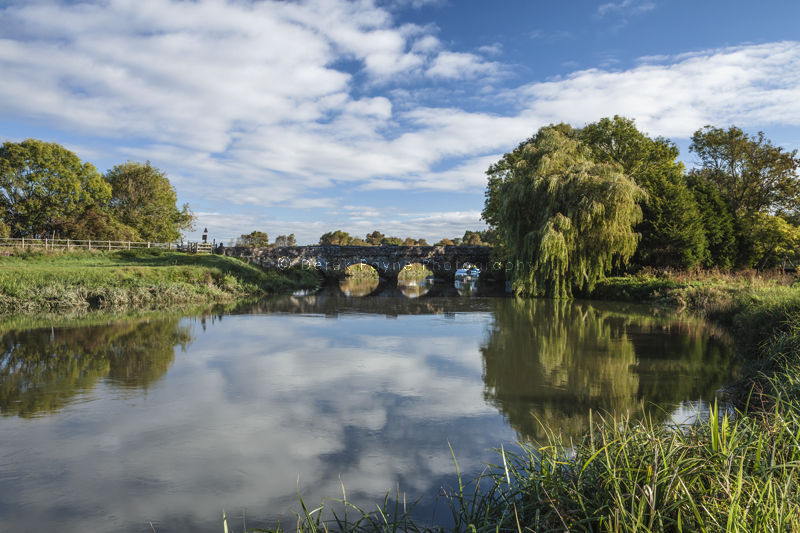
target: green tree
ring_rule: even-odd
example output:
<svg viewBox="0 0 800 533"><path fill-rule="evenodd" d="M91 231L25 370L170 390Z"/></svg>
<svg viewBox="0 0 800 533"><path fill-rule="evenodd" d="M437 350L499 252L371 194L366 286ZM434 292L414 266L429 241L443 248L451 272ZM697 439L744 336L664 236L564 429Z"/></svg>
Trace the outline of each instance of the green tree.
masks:
<svg viewBox="0 0 800 533"><path fill-rule="evenodd" d="M429 246L428 242L423 238L421 238L417 240L417 245L420 246Z"/></svg>
<svg viewBox="0 0 800 533"><path fill-rule="evenodd" d="M445 238L435 243L436 246L450 246L454 245L454 243L451 239Z"/></svg>
<svg viewBox="0 0 800 533"><path fill-rule="evenodd" d="M32 139L28 139L19 143L5 142L0 149L0 212L4 213L2 224L10 228L10 233L15 236L42 236L61 229L63 224L75 221L88 206L106 204L111 196L111 189L92 164L83 162L73 153L60 145Z"/></svg>
<svg viewBox="0 0 800 533"><path fill-rule="evenodd" d="M376 246L380 245L385 237L386 235L376 230L368 234L367 233L365 240L368 244Z"/></svg>
<svg viewBox="0 0 800 533"><path fill-rule="evenodd" d="M112 188L111 208L114 215L119 221L135 229L143 241L168 242L179 239L182 230L191 229L195 218L186 203L178 210L176 193L164 172L151 165L149 161L145 163L131 162L115 166L105 174L105 178Z"/></svg>
<svg viewBox="0 0 800 533"><path fill-rule="evenodd" d="M571 297L574 289L590 288L614 266L626 263L635 251L638 237L631 227L641 221L641 210L638 204L645 196L640 187L625 175L618 164L596 162L590 149L573 137L565 126L549 126L542 128L530 139L489 169L489 188L483 216L497 231L516 267L513 286L516 293L556 297Z"/></svg>
<svg viewBox="0 0 800 533"><path fill-rule="evenodd" d="M352 239L349 233L345 232L341 230L337 230L333 232L328 232L324 234L320 237L319 244L322 245L337 245L344 246L349 245Z"/></svg>
<svg viewBox="0 0 800 533"><path fill-rule="evenodd" d="M708 252L704 265L708 267L718 267L724 269L730 269L734 266L737 256L737 245L734 220L726 202L715 185L701 176L702 171L691 171L687 177L687 183L695 197L706 237Z"/></svg>
<svg viewBox="0 0 800 533"><path fill-rule="evenodd" d="M9 225L5 222L7 217L4 210L0 210L0 238L8 238L11 234L11 229Z"/></svg>
<svg viewBox="0 0 800 533"><path fill-rule="evenodd" d="M710 126L706 126L693 134L690 150L699 156L702 171L702 177L715 185L727 203L731 212L737 217L747 216L756 213L795 213L800 207L800 181L797 174L800 163L796 149L790 152L775 146L760 132L752 137L733 125L727 130Z"/></svg>
<svg viewBox="0 0 800 533"><path fill-rule="evenodd" d="M619 164L626 175L634 180L647 194L641 205L643 213L642 221L633 229L642 235L634 260L644 265L692 268L707 259L707 240L696 200L685 180L683 164L677 160L680 151L674 144L663 138L652 139L637 128L633 120L618 116L613 116L588 125L577 132L577 136L591 149L595 160L602 163L611 162Z"/></svg>
<svg viewBox="0 0 800 533"><path fill-rule="evenodd" d="M800 228L781 217L760 213L756 213L742 219L741 228L743 237L743 241L747 245L740 252L748 264L758 268L770 268L781 266L784 260L788 260L796 265L800 264Z"/></svg>
<svg viewBox="0 0 800 533"><path fill-rule="evenodd" d="M381 242L381 245L398 246L404 245L403 244L403 240L402 240L398 237L384 237Z"/></svg>
<svg viewBox="0 0 800 533"><path fill-rule="evenodd" d="M283 235L278 236L275 240L275 246L279 247L292 246L296 246L296 239L294 233L287 236Z"/></svg>
<svg viewBox="0 0 800 533"><path fill-rule="evenodd" d="M476 246L485 245L486 243L482 240L480 232L476 232L467 230L461 240L460 245L465 246Z"/></svg>
<svg viewBox="0 0 800 533"><path fill-rule="evenodd" d="M269 245L269 238L266 232L259 231L255 230L249 234L242 234L237 240L236 245L244 247L265 247Z"/></svg>
<svg viewBox="0 0 800 533"><path fill-rule="evenodd" d="M61 223L59 232L64 238L75 239L84 239L118 241L140 241L141 237L134 229L120 222L106 209L94 205L86 208L77 216L69 218Z"/></svg>

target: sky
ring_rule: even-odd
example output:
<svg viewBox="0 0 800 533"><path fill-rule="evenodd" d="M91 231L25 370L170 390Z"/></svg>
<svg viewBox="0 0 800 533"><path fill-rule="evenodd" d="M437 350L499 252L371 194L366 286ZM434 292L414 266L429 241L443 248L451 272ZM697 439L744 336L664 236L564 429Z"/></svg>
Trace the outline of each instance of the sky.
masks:
<svg viewBox="0 0 800 533"><path fill-rule="evenodd" d="M340 229L361 237L376 229L388 235L436 240L486 228L480 218L488 166L548 123L567 122L577 127L615 113L634 119L643 131L675 141L688 168L695 162L688 148L692 133L707 124L724 127L735 124L751 134L762 130L774 143L792 150L800 147L800 1L636 0L555 2L540 0L318 0L296 1L204 0L0 0L0 141L34 138L62 144L103 171L126 161L147 161L166 172L178 195L197 215L196 228L184 236L195 240L206 227L210 238L225 243L245 232L265 231L272 237L294 233L301 244L316 243L322 233Z"/></svg>

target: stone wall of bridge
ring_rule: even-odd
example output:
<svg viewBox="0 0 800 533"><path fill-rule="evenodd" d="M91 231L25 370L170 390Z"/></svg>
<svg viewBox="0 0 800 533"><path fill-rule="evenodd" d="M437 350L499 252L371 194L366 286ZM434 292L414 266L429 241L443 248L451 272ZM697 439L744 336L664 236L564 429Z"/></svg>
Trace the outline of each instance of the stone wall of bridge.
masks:
<svg viewBox="0 0 800 533"><path fill-rule="evenodd" d="M385 277L395 277L404 266L414 263L421 263L439 277L450 277L465 263L471 263L486 271L502 268L500 265L492 265L490 256L491 248L484 246L355 246L313 245L308 246L251 248L245 247L228 247L223 250L224 255L239 257L266 268L284 269L296 266L307 268L314 268L330 276L341 276L344 269L353 264L362 263L369 264Z"/></svg>

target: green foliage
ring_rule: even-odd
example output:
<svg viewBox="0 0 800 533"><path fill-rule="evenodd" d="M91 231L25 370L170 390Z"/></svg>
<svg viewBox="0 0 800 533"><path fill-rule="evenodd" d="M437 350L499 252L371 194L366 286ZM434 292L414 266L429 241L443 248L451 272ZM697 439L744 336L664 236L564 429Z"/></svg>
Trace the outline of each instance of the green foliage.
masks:
<svg viewBox="0 0 800 533"><path fill-rule="evenodd" d="M385 237L386 235L376 230L368 234L367 233L365 240L368 244L376 246L380 245Z"/></svg>
<svg viewBox="0 0 800 533"><path fill-rule="evenodd" d="M750 215L759 212L780 212L795 213L800 207L800 181L797 174L800 163L796 150L789 152L775 146L760 132L752 137L733 125L727 130L710 126L706 126L693 134L690 150L698 155L703 171L700 176L717 187L733 214L738 217Z"/></svg>
<svg viewBox="0 0 800 533"><path fill-rule="evenodd" d="M694 268L707 258L707 240L696 200L687 186L683 173L684 167L677 159L679 152L674 144L663 138L652 139L637 129L633 120L614 115L613 119L605 118L586 126L577 133L578 137L591 148L595 160L601 162L614 162L620 165L626 175L634 180L648 194L642 203L643 219L634 229L641 234L635 260L640 264L661 267Z"/></svg>
<svg viewBox="0 0 800 533"><path fill-rule="evenodd" d="M237 239L236 244L237 246L248 247L265 247L269 245L269 238L267 233L255 230L249 234L243 234Z"/></svg>
<svg viewBox="0 0 800 533"><path fill-rule="evenodd" d="M481 233L467 230L461 240L461 245L477 246L486 244L482 239Z"/></svg>
<svg viewBox="0 0 800 533"><path fill-rule="evenodd" d="M442 239L434 244L437 246L450 246L454 245L454 243L451 239L446 238Z"/></svg>
<svg viewBox="0 0 800 533"><path fill-rule="evenodd" d="M403 240L398 237L384 237L381 242L381 245L398 246L404 245L403 244Z"/></svg>
<svg viewBox="0 0 800 533"><path fill-rule="evenodd" d="M105 209L92 205L83 210L80 215L66 221L62 224L59 232L62 238L116 241L141 241L141 236L132 228L120 222Z"/></svg>
<svg viewBox="0 0 800 533"><path fill-rule="evenodd" d="M293 246L297 245L296 239L294 234L289 234L288 236L282 235L278 236L275 240L274 245L278 247Z"/></svg>
<svg viewBox="0 0 800 533"><path fill-rule="evenodd" d="M718 188L709 181L703 178L696 170L687 175L687 183L695 198L706 238L708 253L703 263L707 267L716 267L728 270L733 267L737 257L737 244L733 217Z"/></svg>
<svg viewBox="0 0 800 533"><path fill-rule="evenodd" d="M373 279L377 280L379 277L378 272L371 265L364 263L356 263L349 266L345 269L345 274L347 278L364 279Z"/></svg>
<svg viewBox="0 0 800 533"><path fill-rule="evenodd" d="M352 239L349 233L345 232L341 230L337 230L333 232L328 232L324 234L320 237L319 244L322 245L337 245L344 246L349 245Z"/></svg>
<svg viewBox="0 0 800 533"><path fill-rule="evenodd" d="M397 278L399 282L408 281L418 281L426 279L433 276L433 272L424 265L420 263L410 263L403 267L398 274Z"/></svg>
<svg viewBox="0 0 800 533"><path fill-rule="evenodd" d="M138 233L142 240L156 242L171 242L179 239L181 230L191 229L195 218L189 209L188 204L184 204L181 210L177 208L177 195L164 172L152 166L149 161L145 163L131 162L117 165L107 172L104 177L111 186L112 192L111 206L113 215L122 223L134 229Z"/></svg>
<svg viewBox="0 0 800 533"><path fill-rule="evenodd" d="M770 268L782 265L783 261L787 260L796 265L800 264L800 227L790 223L781 217L760 213L755 213L740 220L741 227L742 243L746 248L740 250L740 257L748 264L759 269Z"/></svg>
<svg viewBox="0 0 800 533"><path fill-rule="evenodd" d="M57 144L29 139L19 143L5 142L0 149L0 213L4 218L2 224L10 228L10 233L16 237L42 236L61 229L63 225L73 224L89 206L106 204L111 196L111 189L92 164L83 162L72 152Z"/></svg>
<svg viewBox="0 0 800 533"><path fill-rule="evenodd" d="M517 293L555 297L571 297L573 290L592 286L615 265L625 264L635 251L638 238L631 227L642 219L638 203L644 196L642 190L624 174L617 163L601 163L594 160L591 151L571 134L568 127L561 125L541 128L537 134L489 169L489 187L483 216L497 231L516 267L514 288Z"/></svg>

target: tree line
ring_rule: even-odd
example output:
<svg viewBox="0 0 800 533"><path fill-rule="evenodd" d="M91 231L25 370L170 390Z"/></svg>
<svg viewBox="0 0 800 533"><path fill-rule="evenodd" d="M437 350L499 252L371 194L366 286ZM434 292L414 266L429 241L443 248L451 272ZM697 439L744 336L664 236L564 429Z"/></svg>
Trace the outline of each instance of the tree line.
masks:
<svg viewBox="0 0 800 533"><path fill-rule="evenodd" d="M488 182L482 216L496 235L499 256L521 266L515 272L514 287L518 293L569 298L575 290L586 290L611 271L626 272L645 266L680 269L709 268L729 269L768 268L800 258L800 189L798 153L775 146L760 132L753 136L734 126L724 129L707 125L693 134L689 150L697 157L698 167L687 172L679 158L677 145L662 137L652 138L638 129L632 119L617 116L576 128L564 123L544 127L488 169Z"/></svg>
<svg viewBox="0 0 800 533"><path fill-rule="evenodd" d="M340 230L323 233L319 240L319 245L358 246L430 246L425 238L414 239L410 237L404 238L389 236L376 230L366 234L364 238L352 236L347 232ZM243 234L230 243L231 246L256 247L268 247L297 246L295 234L277 236L274 243L270 244L268 233L256 230L248 234ZM494 230L476 231L467 230L462 237L456 237L452 239L445 238L435 243L436 246L450 245L491 246L495 240L495 234Z"/></svg>
<svg viewBox="0 0 800 533"><path fill-rule="evenodd" d="M376 230L365 235L364 239L352 236L341 230L336 230L322 235L319 240L319 245L364 246L430 246L425 238L415 239L410 237L404 238L388 236ZM467 230L463 236L452 239L445 238L433 244L437 246L444 245L490 245L490 231L473 231Z"/></svg>
<svg viewBox="0 0 800 533"><path fill-rule="evenodd" d="M4 142L0 150L0 237L29 237L38 238L52 236L60 238L124 241L172 242L181 237L181 230L191 229L195 218L188 205L177 208L177 195L165 173L147 162L127 162L116 166L102 174L90 163L81 161L77 155L60 145L33 139L28 139L18 143Z"/></svg>

